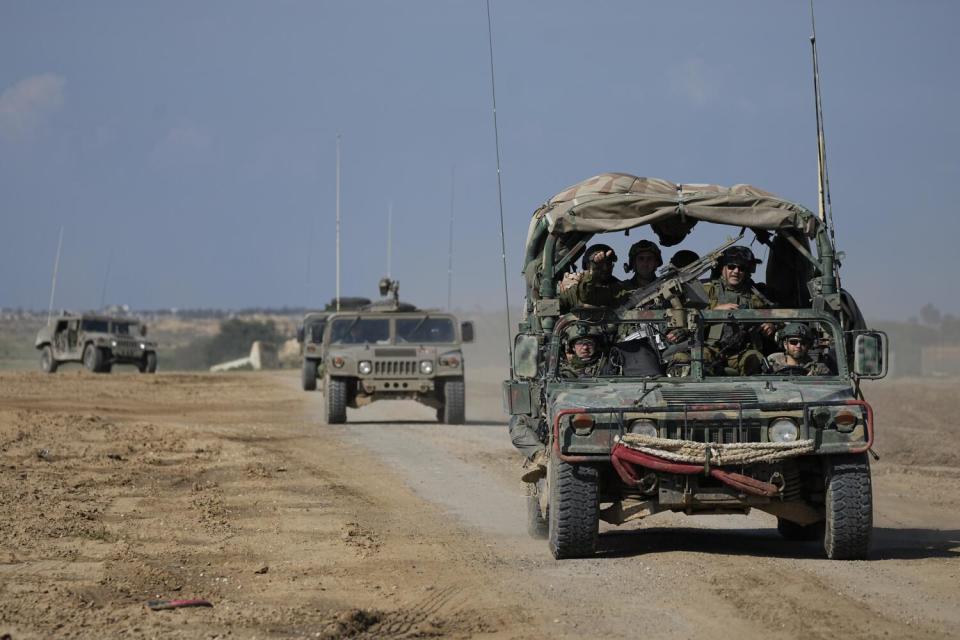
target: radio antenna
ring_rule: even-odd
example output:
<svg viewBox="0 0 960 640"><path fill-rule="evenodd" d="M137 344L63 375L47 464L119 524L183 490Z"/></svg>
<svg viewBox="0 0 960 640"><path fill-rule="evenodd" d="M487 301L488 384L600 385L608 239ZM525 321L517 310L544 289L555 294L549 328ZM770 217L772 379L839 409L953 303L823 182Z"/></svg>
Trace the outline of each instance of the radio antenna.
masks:
<svg viewBox="0 0 960 640"><path fill-rule="evenodd" d="M58 244L53 272L50 298L48 308L48 312L47 323L50 323L52 314L59 264L61 252L64 227L62 225L59 232Z"/></svg>
<svg viewBox="0 0 960 640"><path fill-rule="evenodd" d="M449 225L448 252L448 267L447 298L447 310L450 311L452 307L453 248L454 213L455 193L455 166L451 166L450 208Z"/></svg>
<svg viewBox="0 0 960 640"><path fill-rule="evenodd" d="M511 337L511 331L510 306L508 284L508 274L506 257L504 227L504 220L502 196L501 168L500 149L497 118L493 46L492 41L492 26L490 0L486 0L490 69L493 121L495 137L497 178L502 266L503 270L504 292L506 307L506 334L508 350L510 375L513 379L513 357Z"/></svg>
<svg viewBox="0 0 960 640"><path fill-rule="evenodd" d="M392 268L392 228L393 206L392 201L388 203L388 217L387 240L387 260L386 271L388 279L392 277L391 266Z"/></svg>
<svg viewBox="0 0 960 640"><path fill-rule="evenodd" d="M339 132L336 137L336 241L336 304L335 302L336 311L340 312L341 274L341 217L340 200L341 178L340 147L341 137Z"/></svg>
<svg viewBox="0 0 960 640"><path fill-rule="evenodd" d="M112 263L114 253L112 248L108 255L108 260L103 283L102 290L100 306L101 310L105 308L105 302L108 284Z"/></svg>

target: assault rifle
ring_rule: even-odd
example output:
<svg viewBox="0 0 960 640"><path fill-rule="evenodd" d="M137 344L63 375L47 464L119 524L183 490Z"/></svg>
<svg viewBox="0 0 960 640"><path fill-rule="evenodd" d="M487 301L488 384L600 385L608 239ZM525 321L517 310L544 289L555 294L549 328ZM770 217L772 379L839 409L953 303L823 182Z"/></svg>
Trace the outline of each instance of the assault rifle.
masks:
<svg viewBox="0 0 960 640"><path fill-rule="evenodd" d="M744 227L737 237L729 239L719 247L695 261L681 268L668 265L654 282L633 292L616 310L618 315L629 310L641 308L673 308L677 309L688 308L706 308L709 304L707 293L698 279L704 272L715 267L722 252L742 239L745 232Z"/></svg>

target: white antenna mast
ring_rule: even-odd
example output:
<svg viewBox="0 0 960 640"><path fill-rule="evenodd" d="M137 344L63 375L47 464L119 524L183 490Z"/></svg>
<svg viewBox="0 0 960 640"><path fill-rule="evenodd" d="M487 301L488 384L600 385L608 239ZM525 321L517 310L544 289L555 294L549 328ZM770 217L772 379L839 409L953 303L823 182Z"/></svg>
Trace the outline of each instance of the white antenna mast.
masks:
<svg viewBox="0 0 960 640"><path fill-rule="evenodd" d="M451 167L450 215L449 225L448 262L447 305L447 310L450 311L452 307L452 289L453 245L454 209L455 165Z"/></svg>
<svg viewBox="0 0 960 640"><path fill-rule="evenodd" d="M341 251L341 228L340 187L341 175L340 152L340 144L341 136L337 133L336 142L336 306L336 311L340 311L341 275L341 261L340 257Z"/></svg>
<svg viewBox="0 0 960 640"><path fill-rule="evenodd" d="M393 208L392 201L388 203L388 219L387 242L387 279L392 278L391 265L392 267L392 214Z"/></svg>
<svg viewBox="0 0 960 640"><path fill-rule="evenodd" d="M49 324L51 319L55 293L56 283L57 278L62 245L63 233L64 228L61 226L59 233L58 243L52 279L51 293L49 302L47 323Z"/></svg>

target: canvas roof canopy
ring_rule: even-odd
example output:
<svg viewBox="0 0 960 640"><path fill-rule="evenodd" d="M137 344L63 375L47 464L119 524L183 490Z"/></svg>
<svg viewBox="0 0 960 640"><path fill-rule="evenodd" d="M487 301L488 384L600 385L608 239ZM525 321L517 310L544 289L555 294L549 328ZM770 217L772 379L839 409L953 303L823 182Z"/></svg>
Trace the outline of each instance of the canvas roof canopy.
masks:
<svg viewBox="0 0 960 640"><path fill-rule="evenodd" d="M815 215L803 206L784 200L769 192L744 184L728 187L706 184L677 184L661 179L639 177L622 173L604 173L575 184L556 195L535 212L528 236L528 250L541 220L546 219L547 230L555 234L577 233L592 234L624 230L643 225L650 225L658 236L662 245L671 246L680 242L699 221L763 230L796 230L810 237L815 234L819 221Z"/></svg>

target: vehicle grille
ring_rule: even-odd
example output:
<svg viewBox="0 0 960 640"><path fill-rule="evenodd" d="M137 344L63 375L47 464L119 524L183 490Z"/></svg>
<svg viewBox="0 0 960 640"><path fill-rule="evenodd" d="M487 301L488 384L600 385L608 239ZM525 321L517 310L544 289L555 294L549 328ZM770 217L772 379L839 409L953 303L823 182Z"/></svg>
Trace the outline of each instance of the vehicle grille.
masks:
<svg viewBox="0 0 960 640"><path fill-rule="evenodd" d="M378 360L374 362L374 375L388 377L413 377L417 375L417 360Z"/></svg>
<svg viewBox="0 0 960 640"><path fill-rule="evenodd" d="M739 389L715 390L681 389L662 388L660 392L665 402L669 405L698 404L705 403L757 403L757 398L755 391L749 388Z"/></svg>
<svg viewBox="0 0 960 640"><path fill-rule="evenodd" d="M706 443L726 444L746 442L759 442L763 441L762 427L757 420L744 420L742 426L733 425L726 423L722 425L712 424L705 424L699 421L695 423L688 423L686 427L682 424L673 423L666 426L666 438Z"/></svg>

